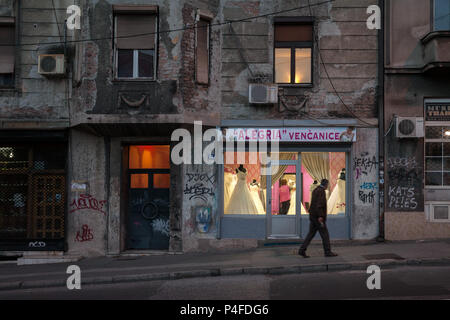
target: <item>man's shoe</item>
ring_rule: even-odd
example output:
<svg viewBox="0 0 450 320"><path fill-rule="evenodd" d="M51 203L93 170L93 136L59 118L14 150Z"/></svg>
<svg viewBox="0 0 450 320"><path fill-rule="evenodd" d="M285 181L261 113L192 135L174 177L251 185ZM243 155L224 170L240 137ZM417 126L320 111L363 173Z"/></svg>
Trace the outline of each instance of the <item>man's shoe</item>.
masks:
<svg viewBox="0 0 450 320"><path fill-rule="evenodd" d="M339 255L333 252L327 252L329 253L325 253L325 257L335 257Z"/></svg>
<svg viewBox="0 0 450 320"><path fill-rule="evenodd" d="M298 254L304 258L309 258L308 254L307 256L306 253L307 252L300 250L302 249L299 249Z"/></svg>

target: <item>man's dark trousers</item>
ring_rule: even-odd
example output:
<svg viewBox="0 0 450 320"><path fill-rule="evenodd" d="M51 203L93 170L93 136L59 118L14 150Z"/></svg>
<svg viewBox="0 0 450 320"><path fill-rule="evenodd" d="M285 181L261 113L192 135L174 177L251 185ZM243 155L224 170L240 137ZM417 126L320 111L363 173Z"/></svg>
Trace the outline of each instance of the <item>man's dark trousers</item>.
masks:
<svg viewBox="0 0 450 320"><path fill-rule="evenodd" d="M311 218L310 219L310 223L308 235L306 237L300 249L301 252L306 252L306 250L311 241L314 237L318 230L322 240L322 242L325 254L329 253L331 252L330 241L329 233L326 224L326 222L323 223L323 228L318 220L319 219Z"/></svg>

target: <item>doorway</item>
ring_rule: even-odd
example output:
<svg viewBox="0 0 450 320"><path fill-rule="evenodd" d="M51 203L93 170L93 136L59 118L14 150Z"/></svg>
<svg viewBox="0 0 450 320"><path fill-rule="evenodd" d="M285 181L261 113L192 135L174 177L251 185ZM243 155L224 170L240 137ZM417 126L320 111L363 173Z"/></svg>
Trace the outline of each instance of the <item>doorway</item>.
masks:
<svg viewBox="0 0 450 320"><path fill-rule="evenodd" d="M127 249L153 250L168 250L169 246L170 232L170 218L169 214L170 200L170 146L166 145L138 145L140 146L129 146L128 167L128 180L129 184L127 217L126 221L127 229L126 245Z"/></svg>
<svg viewBox="0 0 450 320"><path fill-rule="evenodd" d="M268 168L267 177L272 176L272 183L268 184L266 205L267 209L267 238L304 238L308 232L309 224L309 210L312 192L319 186L322 179L327 179L330 187L326 190L327 202L327 222L331 239L350 239L350 215L348 211L349 187L346 175L349 160L348 152L313 152L279 152L279 162Z"/></svg>

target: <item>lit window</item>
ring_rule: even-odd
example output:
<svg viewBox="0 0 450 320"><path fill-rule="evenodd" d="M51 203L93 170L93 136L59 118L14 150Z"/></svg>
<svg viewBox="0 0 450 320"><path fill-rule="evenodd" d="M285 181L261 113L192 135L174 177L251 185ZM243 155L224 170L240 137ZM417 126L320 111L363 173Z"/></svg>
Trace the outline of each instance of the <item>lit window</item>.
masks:
<svg viewBox="0 0 450 320"><path fill-rule="evenodd" d="M275 70L275 82L289 84L312 84L312 51L313 25L310 23L306 24L292 23L275 23L275 48L274 52Z"/></svg>

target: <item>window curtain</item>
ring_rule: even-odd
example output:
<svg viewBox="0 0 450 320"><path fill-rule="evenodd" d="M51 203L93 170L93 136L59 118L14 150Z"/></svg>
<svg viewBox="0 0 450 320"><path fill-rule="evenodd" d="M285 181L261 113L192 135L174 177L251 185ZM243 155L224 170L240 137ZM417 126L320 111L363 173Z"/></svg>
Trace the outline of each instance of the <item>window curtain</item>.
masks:
<svg viewBox="0 0 450 320"><path fill-rule="evenodd" d="M315 180L317 180L319 184L323 178L329 180L329 174L330 170L329 163L329 152L305 152L301 154L302 159L302 164L305 168L310 176Z"/></svg>
<svg viewBox="0 0 450 320"><path fill-rule="evenodd" d="M271 185L274 185L276 181L278 181L282 176L285 172L288 166L289 165L280 165L276 166L272 166L272 169L276 172L272 171L272 181ZM295 160L296 154L297 153L280 153L279 156L279 160ZM267 175L261 175L261 188L266 189L267 185ZM262 169L267 167L262 165Z"/></svg>

